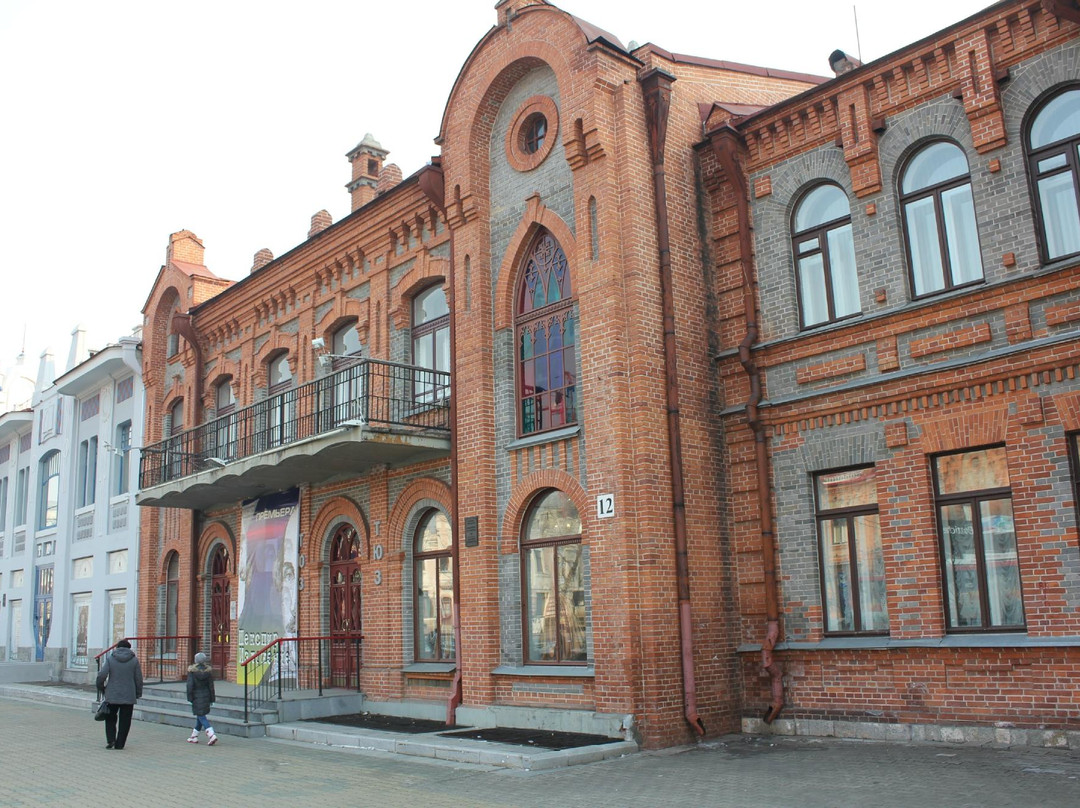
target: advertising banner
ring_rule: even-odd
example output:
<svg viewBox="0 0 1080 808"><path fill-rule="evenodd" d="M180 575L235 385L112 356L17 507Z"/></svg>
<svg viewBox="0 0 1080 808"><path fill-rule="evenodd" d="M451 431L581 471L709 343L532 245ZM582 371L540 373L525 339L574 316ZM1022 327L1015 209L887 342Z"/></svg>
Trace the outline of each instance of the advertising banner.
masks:
<svg viewBox="0 0 1080 808"><path fill-rule="evenodd" d="M238 609L238 653L240 663L278 638L296 636L298 538L299 534L299 489L294 489L248 501L243 507L239 564ZM291 661L294 651L287 642L282 652L285 658ZM249 671L249 681L254 672L254 682L261 680L264 671ZM238 666L238 682L243 683L243 670Z"/></svg>

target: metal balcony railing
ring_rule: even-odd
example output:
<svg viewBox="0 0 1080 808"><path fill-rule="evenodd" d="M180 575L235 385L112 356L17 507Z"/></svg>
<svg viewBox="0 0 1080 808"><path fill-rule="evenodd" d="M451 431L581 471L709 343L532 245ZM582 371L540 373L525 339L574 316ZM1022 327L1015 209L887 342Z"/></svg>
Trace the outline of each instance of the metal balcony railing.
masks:
<svg viewBox="0 0 1080 808"><path fill-rule="evenodd" d="M219 417L142 449L140 463L140 487L145 489L345 427L363 425L423 430L449 431L449 373L374 359L363 359L342 370Z"/></svg>

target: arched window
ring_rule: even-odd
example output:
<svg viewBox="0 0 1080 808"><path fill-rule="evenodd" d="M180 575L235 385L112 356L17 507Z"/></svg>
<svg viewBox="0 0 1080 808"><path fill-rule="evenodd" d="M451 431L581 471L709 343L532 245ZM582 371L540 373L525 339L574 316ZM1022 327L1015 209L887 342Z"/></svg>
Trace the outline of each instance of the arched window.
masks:
<svg viewBox="0 0 1080 808"><path fill-rule="evenodd" d="M166 647L169 652L176 652L176 638L178 634L178 617L180 566L179 555L172 551L167 560L166 570L165 613L165 636L170 639L166 640Z"/></svg>
<svg viewBox="0 0 1080 808"><path fill-rule="evenodd" d="M1041 247L1046 261L1080 253L1080 88L1071 88L1053 96L1041 107L1031 123L1028 134L1029 174L1035 187L1036 207L1041 236Z"/></svg>
<svg viewBox="0 0 1080 808"><path fill-rule="evenodd" d="M166 445L165 459L165 480L177 479L185 473L185 455L182 434L184 430L183 400L177 400L168 411L164 427L164 432L169 438Z"/></svg>
<svg viewBox="0 0 1080 808"><path fill-rule="evenodd" d="M293 388L293 378L287 353L282 353L270 359L267 365L268 390L266 428L268 447L275 447L288 443L295 439L296 431L295 415L296 405L296 392Z"/></svg>
<svg viewBox="0 0 1080 808"><path fill-rule="evenodd" d="M414 298L412 308L413 365L428 371L450 372L450 361L449 310L445 293L439 284L425 290ZM440 401L449 394L448 377L433 373L418 371L414 386L414 399L419 402Z"/></svg>
<svg viewBox="0 0 1080 808"><path fill-rule="evenodd" d="M362 353L362 346L355 321L335 331L332 341L333 349L332 368L336 375L333 388L331 416L332 425L337 426L347 422L361 422L366 420L367 410L365 395L365 366L359 364Z"/></svg>
<svg viewBox="0 0 1080 808"><path fill-rule="evenodd" d="M525 659L526 663L575 664L587 660L584 574L581 538L581 522L577 509L566 494L557 490L549 490L537 496L527 514L522 528L521 551L524 598L523 612L525 644Z"/></svg>
<svg viewBox="0 0 1080 808"><path fill-rule="evenodd" d="M353 364L362 355L362 346L355 321L335 331L332 340L334 358L333 365L334 370Z"/></svg>
<svg viewBox="0 0 1080 808"><path fill-rule="evenodd" d="M983 272L968 163L965 154L956 144L945 141L936 141L918 150L904 168L901 181L901 203L914 297L923 296L981 280Z"/></svg>
<svg viewBox="0 0 1080 808"><path fill-rule="evenodd" d="M215 387L215 425L213 433L215 443L214 450L215 456L221 459L237 457L238 452L237 441L236 398L231 377L223 380Z"/></svg>
<svg viewBox="0 0 1080 808"><path fill-rule="evenodd" d="M451 545L451 524L443 512L433 509L425 513L418 526L414 539L414 572L415 658L419 661L446 661L455 659L453 619L454 596Z"/></svg>
<svg viewBox="0 0 1080 808"><path fill-rule="evenodd" d="M804 196L795 209L792 229L793 251L796 263L799 293L801 326L805 328L845 318L861 312L849 200L844 191L835 185L823 184L816 187Z"/></svg>
<svg viewBox="0 0 1080 808"><path fill-rule="evenodd" d="M39 469L39 480L38 529L56 528L58 520L59 488L60 455L59 451L53 450L41 458Z"/></svg>
<svg viewBox="0 0 1080 808"><path fill-rule="evenodd" d="M526 435L577 423L576 368L575 349L576 335L570 274L566 256L556 239L548 231L541 231L529 252L520 279L516 299L516 328L520 435Z"/></svg>

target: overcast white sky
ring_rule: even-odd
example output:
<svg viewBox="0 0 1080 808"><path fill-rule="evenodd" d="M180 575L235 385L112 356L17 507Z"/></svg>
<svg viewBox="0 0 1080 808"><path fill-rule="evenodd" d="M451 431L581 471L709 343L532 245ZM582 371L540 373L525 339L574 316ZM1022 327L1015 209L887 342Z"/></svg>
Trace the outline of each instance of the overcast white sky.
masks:
<svg viewBox="0 0 1080 808"><path fill-rule="evenodd" d="M113 0L109 2L0 0L0 368L12 362L26 336L27 360L34 374L41 351L51 345L63 373L72 329L80 322L87 327L91 347L101 347L132 331L164 256L169 233L190 228L205 242L207 267L221 277L240 279L262 246L279 256L305 239L312 214L325 207L337 221L349 212L347 152L370 130L407 176L429 160L450 89L466 57L495 21L494 0L421 0L381 3L359 0L183 0ZM835 48L858 54L852 0L780 0L752 3L687 0L561 0L560 7L612 33L625 44L652 42L671 51L823 75L829 74L827 55ZM861 0L857 6L863 61L879 57L989 6L988 0Z"/></svg>

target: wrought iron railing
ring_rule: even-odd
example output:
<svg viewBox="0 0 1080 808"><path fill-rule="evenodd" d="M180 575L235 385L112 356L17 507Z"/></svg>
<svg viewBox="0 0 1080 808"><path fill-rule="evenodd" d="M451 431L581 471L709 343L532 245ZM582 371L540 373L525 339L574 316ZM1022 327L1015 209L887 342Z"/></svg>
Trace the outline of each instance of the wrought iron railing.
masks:
<svg viewBox="0 0 1080 808"><path fill-rule="evenodd" d="M219 417L142 449L139 486L148 488L348 426L367 425L424 430L449 431L449 373L380 360L364 359L342 370Z"/></svg>
<svg viewBox="0 0 1080 808"><path fill-rule="evenodd" d="M322 695L324 686L360 689L359 671L362 634L347 636L329 636L278 638L241 662L242 677L244 685L244 721L248 721L250 712L271 701L281 700L286 692L310 690Z"/></svg>
<svg viewBox="0 0 1080 808"><path fill-rule="evenodd" d="M197 636L175 636L126 637L139 660L145 683L155 680L159 683L167 681L179 681L186 678L188 668L192 663L199 641ZM102 659L116 647L115 643L94 657L99 672Z"/></svg>

